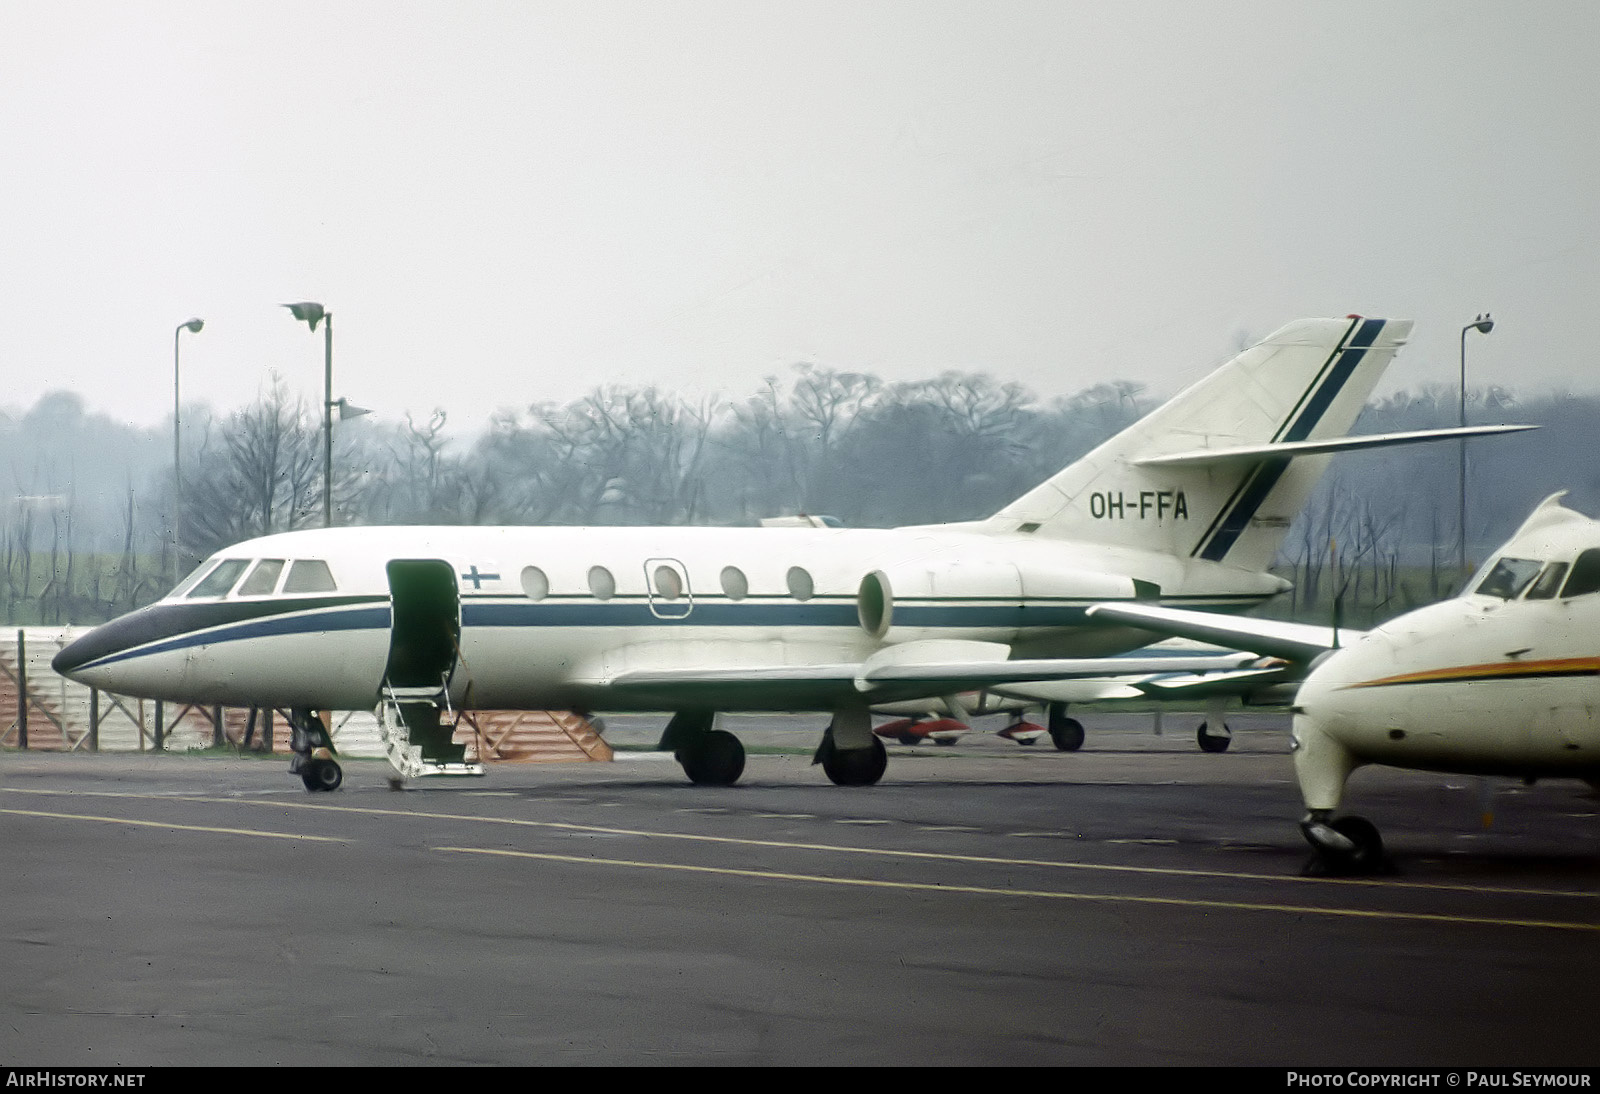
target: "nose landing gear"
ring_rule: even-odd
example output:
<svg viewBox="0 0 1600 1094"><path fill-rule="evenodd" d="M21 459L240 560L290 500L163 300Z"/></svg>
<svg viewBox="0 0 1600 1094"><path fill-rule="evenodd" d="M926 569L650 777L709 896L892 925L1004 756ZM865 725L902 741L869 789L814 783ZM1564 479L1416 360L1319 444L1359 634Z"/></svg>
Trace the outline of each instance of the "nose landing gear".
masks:
<svg viewBox="0 0 1600 1094"><path fill-rule="evenodd" d="M326 728L314 712L306 708L295 708L290 711L290 746L293 753L289 769L292 774L299 774L306 789L312 792L337 790L342 784L342 769L334 757L333 743Z"/></svg>

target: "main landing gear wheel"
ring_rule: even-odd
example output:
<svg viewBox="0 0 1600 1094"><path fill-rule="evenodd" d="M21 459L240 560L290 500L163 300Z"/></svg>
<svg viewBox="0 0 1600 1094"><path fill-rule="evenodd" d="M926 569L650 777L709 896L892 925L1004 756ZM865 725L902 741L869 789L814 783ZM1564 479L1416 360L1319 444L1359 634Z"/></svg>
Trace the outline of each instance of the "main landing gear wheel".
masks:
<svg viewBox="0 0 1600 1094"><path fill-rule="evenodd" d="M1084 728L1080 722L1066 715L1064 707L1053 705L1049 708L1047 728L1056 749L1062 751L1078 751L1084 743L1086 736Z"/></svg>
<svg viewBox="0 0 1600 1094"><path fill-rule="evenodd" d="M677 757L690 781L697 785L727 786L736 782L742 773L745 763L745 753L741 743L732 733L717 729L699 734L690 744L678 751Z"/></svg>
<svg viewBox="0 0 1600 1094"><path fill-rule="evenodd" d="M1231 742L1231 729L1223 722L1221 734L1213 734L1210 730L1209 722L1201 722L1197 728L1196 737L1199 748L1203 751L1209 753L1223 753L1227 750Z"/></svg>
<svg viewBox="0 0 1600 1094"><path fill-rule="evenodd" d="M880 781L887 768L887 751L881 740L874 738L870 746L860 749L845 750L835 747L830 732L819 749L818 759L829 779L838 786L862 786L873 785Z"/></svg>
<svg viewBox="0 0 1600 1094"><path fill-rule="evenodd" d="M342 784L342 769L336 761L325 759L312 759L302 769L301 774L302 780L307 790L312 792L337 790Z"/></svg>
<svg viewBox="0 0 1600 1094"><path fill-rule="evenodd" d="M1309 868L1310 872L1342 876L1386 872L1391 868L1385 856L1381 836L1374 824L1360 816L1347 816L1331 820L1308 819L1301 824L1303 834L1314 850L1316 858Z"/></svg>

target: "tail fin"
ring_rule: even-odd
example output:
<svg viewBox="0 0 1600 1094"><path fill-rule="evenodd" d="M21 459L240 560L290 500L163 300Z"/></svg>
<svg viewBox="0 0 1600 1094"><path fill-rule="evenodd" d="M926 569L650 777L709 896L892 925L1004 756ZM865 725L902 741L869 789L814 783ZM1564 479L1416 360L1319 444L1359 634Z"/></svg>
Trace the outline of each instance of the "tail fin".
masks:
<svg viewBox="0 0 1600 1094"><path fill-rule="evenodd" d="M1409 320L1390 321L1353 316L1345 319L1305 319L1285 326L997 513L986 524L995 532L1031 532L1041 536L1153 550L1256 570L1264 569L1331 458L1328 454L1290 457L1295 444L1345 435L1412 326Z"/></svg>

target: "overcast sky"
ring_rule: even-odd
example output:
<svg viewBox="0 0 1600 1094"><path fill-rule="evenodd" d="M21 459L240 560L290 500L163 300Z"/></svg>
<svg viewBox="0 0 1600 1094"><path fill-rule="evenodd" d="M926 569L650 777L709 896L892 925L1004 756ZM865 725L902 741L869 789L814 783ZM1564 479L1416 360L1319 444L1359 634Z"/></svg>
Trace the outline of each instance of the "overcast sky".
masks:
<svg viewBox="0 0 1600 1094"><path fill-rule="evenodd" d="M322 344L277 304L319 299L335 314L336 392L391 419L444 406L461 429L482 425L495 408L572 398L601 383L646 384L740 399L798 360L907 380L959 368L1022 381L1045 397L1124 377L1169 392L1287 320L1353 312L1418 320L1385 388L1455 381L1461 325L1490 308L1499 326L1468 346L1473 383L1593 390L1600 293L1600 6L1589 2L1175 3L708 2L290 3L16 1L0 8L0 403L22 407L55 387L79 391L94 409L152 426L171 415L173 328L193 315L207 326L183 344L184 397L228 410L250 401L273 370L314 403L322 393Z"/></svg>

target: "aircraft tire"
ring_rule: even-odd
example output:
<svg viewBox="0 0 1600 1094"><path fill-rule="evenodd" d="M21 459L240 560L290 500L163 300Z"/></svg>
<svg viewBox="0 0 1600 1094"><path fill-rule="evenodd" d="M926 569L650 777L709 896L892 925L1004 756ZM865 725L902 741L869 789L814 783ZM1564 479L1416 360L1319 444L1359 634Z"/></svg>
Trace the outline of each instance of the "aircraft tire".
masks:
<svg viewBox="0 0 1600 1094"><path fill-rule="evenodd" d="M1341 856L1344 870L1351 873L1369 873L1378 870L1384 861L1383 843L1378 828L1366 819L1358 816L1345 816L1332 821L1330 826L1354 844L1356 849Z"/></svg>
<svg viewBox="0 0 1600 1094"><path fill-rule="evenodd" d="M311 760L302 773L302 781L308 791L315 792L337 790L342 784L342 769L334 760Z"/></svg>
<svg viewBox="0 0 1600 1094"><path fill-rule="evenodd" d="M824 750L821 761L828 778L838 786L862 786L873 785L880 781L887 768L887 751L881 740L875 738L868 748L850 750L828 747Z"/></svg>
<svg viewBox="0 0 1600 1094"><path fill-rule="evenodd" d="M742 774L745 763L745 753L741 743L733 734L724 730L710 730L677 754L687 777L696 785L726 786L734 784Z"/></svg>
<svg viewBox="0 0 1600 1094"><path fill-rule="evenodd" d="M1384 850L1381 836L1375 825L1360 816L1347 816L1320 823L1304 822L1301 828L1315 851L1315 857L1307 872L1328 876L1346 876L1387 872L1390 868ZM1317 831L1323 824L1351 846L1336 846Z"/></svg>
<svg viewBox="0 0 1600 1094"><path fill-rule="evenodd" d="M1204 752L1216 754L1226 752L1231 742L1231 734L1213 734L1209 732L1209 723L1201 722L1197 728L1196 738L1199 748ZM1229 729L1224 722L1224 731Z"/></svg>
<svg viewBox="0 0 1600 1094"><path fill-rule="evenodd" d="M1082 748L1086 738L1085 729L1078 720L1071 718L1063 718L1058 721L1052 717L1049 732L1056 749L1060 751L1076 751Z"/></svg>
<svg viewBox="0 0 1600 1094"><path fill-rule="evenodd" d="M923 738L914 734L904 734L898 737L898 741L903 745L910 746L915 746L921 742Z"/></svg>

